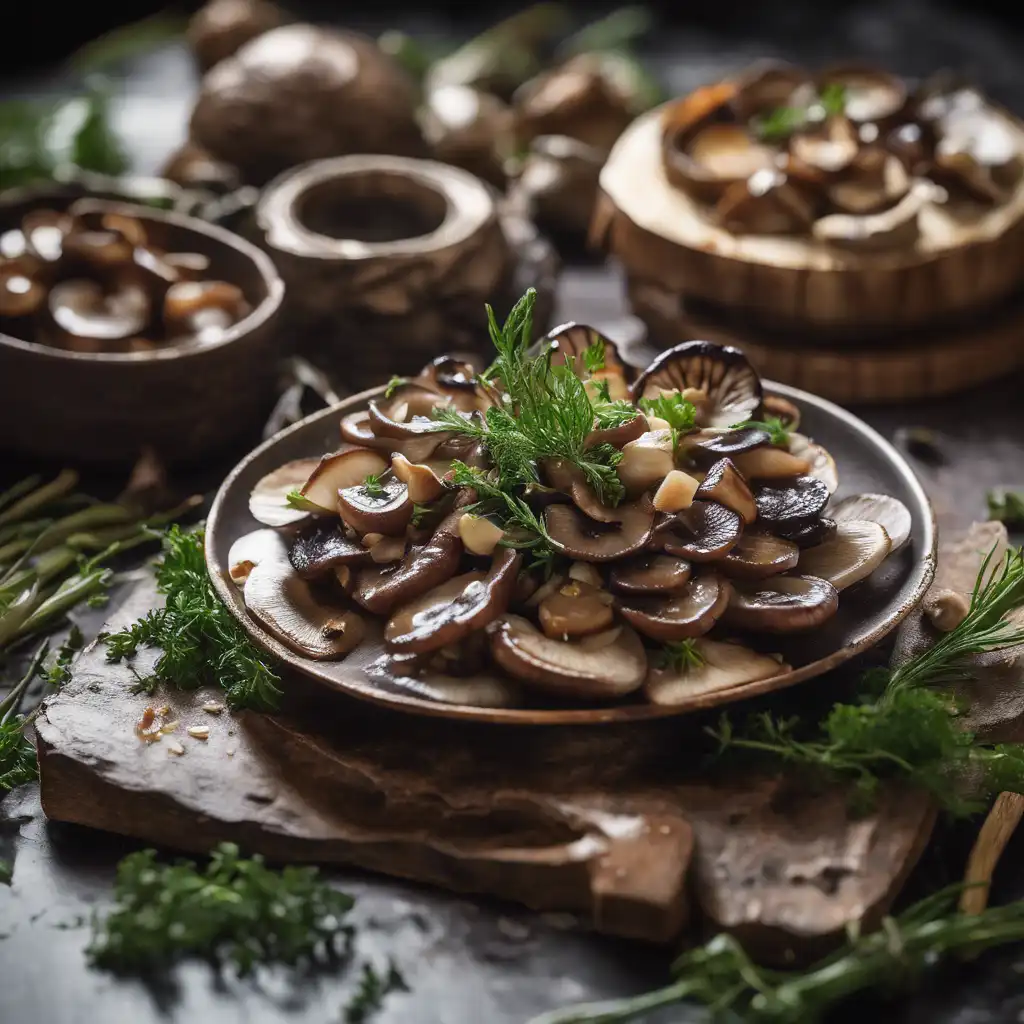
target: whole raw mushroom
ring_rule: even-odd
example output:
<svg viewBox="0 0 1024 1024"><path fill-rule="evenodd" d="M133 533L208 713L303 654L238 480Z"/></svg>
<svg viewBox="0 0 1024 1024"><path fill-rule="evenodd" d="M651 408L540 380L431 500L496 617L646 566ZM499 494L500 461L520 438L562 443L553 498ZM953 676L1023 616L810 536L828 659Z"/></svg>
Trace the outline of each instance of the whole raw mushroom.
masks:
<svg viewBox="0 0 1024 1024"><path fill-rule="evenodd" d="M283 10L267 0L209 0L189 21L186 37L201 70L205 71L235 53L241 46L260 35L278 27L288 20Z"/></svg>

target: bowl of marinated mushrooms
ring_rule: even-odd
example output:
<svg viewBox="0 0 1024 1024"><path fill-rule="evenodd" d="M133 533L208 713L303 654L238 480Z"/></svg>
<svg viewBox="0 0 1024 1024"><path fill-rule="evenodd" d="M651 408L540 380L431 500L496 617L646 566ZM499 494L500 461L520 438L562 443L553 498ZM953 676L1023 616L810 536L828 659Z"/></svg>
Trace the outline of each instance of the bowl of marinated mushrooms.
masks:
<svg viewBox="0 0 1024 1024"><path fill-rule="evenodd" d="M96 198L77 198L57 190L9 194L0 204L0 433L6 446L32 456L74 458L96 463L129 462L148 446L169 462L188 462L257 430L272 400L281 341L275 326L284 288L269 258L253 245L223 229L180 214Z"/></svg>
<svg viewBox="0 0 1024 1024"><path fill-rule="evenodd" d="M819 674L875 642L907 614L930 583L934 532L926 497L902 459L868 427L820 399L761 381L740 351L702 341L683 342L637 373L598 331L568 323L531 348L516 322L518 306L502 329L493 324L497 358L484 372L455 357L439 356L414 377L397 379L298 424L255 451L224 482L211 511L206 538L208 567L220 594L258 644L304 673L347 693L427 713L524 722L609 721L674 714L770 690ZM803 414L843 448L853 475L882 489L841 495L842 460L804 431Z"/></svg>
<svg viewBox="0 0 1024 1024"><path fill-rule="evenodd" d="M1024 280L1024 125L969 83L944 74L913 83L876 66L850 63L815 70L767 61L730 79L710 84L639 117L617 141L603 169L592 234L624 263L633 287L660 294L662 303L703 303L715 310L741 310L755 325L845 331L860 345L864 330L920 327L991 306L1017 289Z"/></svg>

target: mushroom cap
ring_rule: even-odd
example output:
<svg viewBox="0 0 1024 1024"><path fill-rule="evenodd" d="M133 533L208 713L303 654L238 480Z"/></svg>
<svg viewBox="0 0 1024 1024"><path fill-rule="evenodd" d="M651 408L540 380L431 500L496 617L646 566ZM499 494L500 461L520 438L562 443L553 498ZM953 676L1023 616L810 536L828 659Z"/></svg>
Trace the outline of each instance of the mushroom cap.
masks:
<svg viewBox="0 0 1024 1024"><path fill-rule="evenodd" d="M402 653L427 653L455 643L476 630L481 629L507 609L521 562L521 555L511 548L499 548L495 555L488 575L473 572L454 577L395 612L385 627L385 643L390 651Z"/></svg>
<svg viewBox="0 0 1024 1024"><path fill-rule="evenodd" d="M668 643L703 635L713 628L729 604L731 589L729 582L716 574L710 573L692 578L681 592L664 596L621 599L619 603L620 614L641 633L659 642Z"/></svg>
<svg viewBox="0 0 1024 1024"><path fill-rule="evenodd" d="M608 444L616 448L620 449L649 431L649 421L642 411L637 410L637 414L633 419L614 427L593 429L587 436L584 442L585 450L601 444Z"/></svg>
<svg viewBox="0 0 1024 1024"><path fill-rule="evenodd" d="M752 523L757 517L757 505L746 481L729 458L721 458L711 466L696 492L697 499L708 502L715 502L731 509L739 515L744 524Z"/></svg>
<svg viewBox="0 0 1024 1024"><path fill-rule="evenodd" d="M4 261L0 265L0 316L15 318L33 315L43 308L47 300L47 291L39 273L39 266L32 257L25 255Z"/></svg>
<svg viewBox="0 0 1024 1024"><path fill-rule="evenodd" d="M575 505L590 518L602 523L622 523L623 514L621 507L605 506L589 484L579 467L565 459L547 459L543 461L542 470L546 481L553 487L570 497Z"/></svg>
<svg viewBox="0 0 1024 1024"><path fill-rule="evenodd" d="M876 522L866 520L846 519L838 522L835 534L818 545L800 553L798 569L801 573L825 579L835 587L837 591L841 591L866 578L887 558L892 546L884 527Z"/></svg>
<svg viewBox="0 0 1024 1024"><path fill-rule="evenodd" d="M800 557L800 549L795 542L763 532L745 530L736 545L725 555L720 564L722 572L731 577L742 579L760 579L780 574L796 567Z"/></svg>
<svg viewBox="0 0 1024 1024"><path fill-rule="evenodd" d="M493 658L504 671L534 688L563 697L590 699L610 699L624 696L640 688L647 672L647 656L639 636L628 625L618 625L602 634L573 642L548 638L527 619L514 615L506 615L492 622L487 629Z"/></svg>
<svg viewBox="0 0 1024 1024"><path fill-rule="evenodd" d="M627 366L616 345L593 327L570 321L557 326L546 335L543 343L551 347L552 354L551 359L552 365L562 365L571 357L578 376L587 375L583 357L585 351L599 343L603 345L604 355L604 368L626 374Z"/></svg>
<svg viewBox="0 0 1024 1024"><path fill-rule="evenodd" d="M368 476L378 476L387 470L389 462L377 452L359 446L347 446L335 452L324 455L300 490L301 495L311 503L330 513L336 513L339 491L364 482Z"/></svg>
<svg viewBox="0 0 1024 1024"><path fill-rule="evenodd" d="M186 33L186 39L195 56L200 69L204 71L235 53L241 46L260 35L283 24L286 19L283 10L268 0L209 0L190 20Z"/></svg>
<svg viewBox="0 0 1024 1024"><path fill-rule="evenodd" d="M424 146L415 120L416 90L410 77L371 40L359 34L295 23L274 29L251 40L206 73L190 122L190 137L216 157L238 166L247 182L261 185L280 172L308 161L354 153L418 155Z"/></svg>
<svg viewBox="0 0 1024 1024"><path fill-rule="evenodd" d="M551 505L544 512L545 527L555 548L572 559L591 562L613 561L641 550L651 537L654 519L654 508L647 501L620 505L617 509L620 518L616 524L601 524L583 514L571 505Z"/></svg>
<svg viewBox="0 0 1024 1024"><path fill-rule="evenodd" d="M715 205L714 218L724 229L737 236L752 234L758 235L789 234L806 231L814 220L814 205L800 181L776 168L766 167L754 172L749 178L730 184Z"/></svg>
<svg viewBox="0 0 1024 1024"><path fill-rule="evenodd" d="M340 426L341 437L347 444L389 452L398 447L394 438L379 437L374 433L369 412L364 409L356 412L348 414L342 418Z"/></svg>
<svg viewBox="0 0 1024 1024"><path fill-rule="evenodd" d="M859 215L835 213L819 218L813 225L812 233L815 240L853 249L870 250L882 248L889 249L913 244L919 236L919 215L924 206L936 199L936 187L929 182L919 181L912 186L901 200L893 206L874 213Z"/></svg>
<svg viewBox="0 0 1024 1024"><path fill-rule="evenodd" d="M682 343L660 354L638 377L632 388L634 400L644 397L656 397L664 390L698 389L707 395L709 407L701 418L703 426L728 427L756 417L762 401L762 389L759 377L740 350L731 346L720 346L708 341L697 340Z"/></svg>
<svg viewBox="0 0 1024 1024"><path fill-rule="evenodd" d="M645 684L645 694L652 703L664 705L681 705L701 696L769 678L790 671L789 667L769 655L759 653L735 643L725 643L700 637L694 643L694 649L703 662L698 666L690 666L680 669L670 666L651 666Z"/></svg>
<svg viewBox="0 0 1024 1024"><path fill-rule="evenodd" d="M739 628L762 632L783 633L795 632L814 628L826 621L838 610L839 598L837 590L827 581L814 577L802 576L779 576L759 581L734 581L730 602L725 614L725 621Z"/></svg>
<svg viewBox="0 0 1024 1024"><path fill-rule="evenodd" d="M764 60L755 62L735 80L735 94L729 104L739 120L747 121L759 114L790 105L794 92L809 83L811 77L802 68L788 62L775 60Z"/></svg>
<svg viewBox="0 0 1024 1024"><path fill-rule="evenodd" d="M755 490L754 496L760 521L770 529L794 529L807 524L821 515L829 502L830 492L825 483L813 476L802 476L788 483L779 485L762 485Z"/></svg>
<svg viewBox="0 0 1024 1024"><path fill-rule="evenodd" d="M692 572L690 563L679 557L663 553L645 553L612 568L609 578L609 585L612 590L629 595L659 595L675 593L685 589Z"/></svg>
<svg viewBox="0 0 1024 1024"><path fill-rule="evenodd" d="M141 288L128 285L109 291L96 281L88 279L68 279L52 286L48 295L48 311L59 332L71 339L79 339L102 343L124 341L145 331L152 311L149 299Z"/></svg>
<svg viewBox="0 0 1024 1024"><path fill-rule="evenodd" d="M316 459L299 459L288 462L267 474L257 482L250 494L249 503L250 513L256 521L266 526L281 527L297 523L308 518L310 513L291 506L287 500L288 494L302 488L321 461Z"/></svg>
<svg viewBox="0 0 1024 1024"><path fill-rule="evenodd" d="M521 686L515 681L496 674L475 673L470 676L454 676L434 671L428 667L408 674L396 670L396 663L403 658L385 654L368 665L364 670L367 677L376 682L418 698L450 704L489 708L505 708L521 706L524 700Z"/></svg>
<svg viewBox="0 0 1024 1024"><path fill-rule="evenodd" d="M754 427L746 427L738 429L703 429L682 437L680 443L681 450L693 458L709 464L720 458L727 457L735 460L737 455L759 449L770 444L771 436L767 431Z"/></svg>
<svg viewBox="0 0 1024 1024"><path fill-rule="evenodd" d="M296 535L289 549L289 560L298 574L306 580L329 574L340 565L366 564L370 559L370 553L361 543L346 536L340 523L334 519L326 521L315 521Z"/></svg>
<svg viewBox="0 0 1024 1024"><path fill-rule="evenodd" d="M371 490L362 482L339 490L337 497L338 513L344 521L360 533L379 533L387 536L396 537L403 536L413 514L413 503L409 497L407 485L393 475L381 479L378 490Z"/></svg>
<svg viewBox="0 0 1024 1024"><path fill-rule="evenodd" d="M852 520L866 520L877 523L883 527L890 540L892 553L898 550L909 541L913 524L909 509L898 499L888 495L869 492L850 496L840 501L829 509L829 514L837 523Z"/></svg>
<svg viewBox="0 0 1024 1024"><path fill-rule="evenodd" d="M820 480L826 485L830 494L834 493L838 488L838 474L835 461L829 452L822 446L812 441L804 435L794 431L789 435L789 452L796 457L807 461L809 465L807 475Z"/></svg>
<svg viewBox="0 0 1024 1024"><path fill-rule="evenodd" d="M907 88L901 77L878 68L860 64L846 63L828 68L818 75L818 87L841 86L844 91L843 114L851 121L857 124L884 122L900 113L907 101Z"/></svg>
<svg viewBox="0 0 1024 1024"><path fill-rule="evenodd" d="M802 549L813 547L824 542L832 537L836 533L837 525L834 519L824 517L820 517L801 526L782 530L779 535L792 542Z"/></svg>
<svg viewBox="0 0 1024 1024"><path fill-rule="evenodd" d="M657 534L657 541L666 553L700 563L716 561L724 556L738 543L742 529L742 521L739 515L731 509L715 502L697 500L687 509L677 514L665 523Z"/></svg>
<svg viewBox="0 0 1024 1024"><path fill-rule="evenodd" d="M596 586L583 581L572 579L567 583L556 589L541 600L538 606L538 615L543 633L554 639L569 639L601 632L612 626L614 619L612 595Z"/></svg>

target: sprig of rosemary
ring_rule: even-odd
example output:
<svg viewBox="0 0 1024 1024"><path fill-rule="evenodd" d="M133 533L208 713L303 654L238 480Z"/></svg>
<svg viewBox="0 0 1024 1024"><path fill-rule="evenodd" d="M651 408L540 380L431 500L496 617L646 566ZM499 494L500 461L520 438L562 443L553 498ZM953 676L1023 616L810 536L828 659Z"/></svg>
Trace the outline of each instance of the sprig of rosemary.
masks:
<svg viewBox="0 0 1024 1024"><path fill-rule="evenodd" d="M231 707L272 710L280 700L279 678L217 596L207 573L203 549L204 532L201 528L187 532L174 525L163 535L163 557L156 565L157 589L167 597L163 608L151 610L145 617L115 634L102 634L110 663L133 658L142 645L162 649L151 676L139 677L139 686L145 688L162 682L188 690L208 685L222 685Z"/></svg>
<svg viewBox="0 0 1024 1024"><path fill-rule="evenodd" d="M122 973L166 970L182 959L199 956L219 964L232 964L242 976L261 964L295 965L336 960L348 950L352 930L344 921L354 901L319 878L317 868L289 866L277 871L266 867L261 857L242 858L236 845L225 842L216 848L204 870L191 861L161 864L154 849L132 853L119 863L114 890L115 908L104 918L93 919L93 937L87 951L91 965Z"/></svg>
<svg viewBox="0 0 1024 1024"><path fill-rule="evenodd" d="M566 1008L538 1016L529 1024L626 1024L659 1009L689 1000L705 1005L718 1017L754 1024L812 1024L838 1002L860 991L892 988L934 968L943 958L965 950L976 952L1024 940L1024 901L988 908L976 916L955 912L955 901L963 886L955 886L923 899L896 917L884 917L879 930L867 933L852 928L843 946L807 970L772 970L756 966L734 937L720 933L704 945L684 953L673 966L674 981L664 988L625 999Z"/></svg>
<svg viewBox="0 0 1024 1024"><path fill-rule="evenodd" d="M745 752L770 762L814 769L815 774L852 782L855 801L861 806L869 805L882 779L897 778L926 789L952 815L976 813L990 794L1003 790L1024 791L1024 744L980 744L971 733L959 728L959 709L953 697L942 688L965 679L969 657L1024 644L1024 630L1004 620L1006 613L1024 604L1024 549L1008 552L1000 567L993 567L991 551L980 569L966 619L929 648L894 670L876 669L862 677L859 702L835 704L822 722L810 726L796 717L781 717L766 711L735 724L727 713L707 732L718 742L718 756L730 751Z"/></svg>

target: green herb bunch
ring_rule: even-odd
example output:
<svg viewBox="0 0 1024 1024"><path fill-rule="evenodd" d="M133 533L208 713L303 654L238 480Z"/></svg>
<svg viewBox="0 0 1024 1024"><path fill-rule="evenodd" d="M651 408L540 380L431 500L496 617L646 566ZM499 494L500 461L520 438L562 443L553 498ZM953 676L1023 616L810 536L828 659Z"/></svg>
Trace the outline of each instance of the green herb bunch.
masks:
<svg viewBox="0 0 1024 1024"><path fill-rule="evenodd" d="M830 117L842 115L845 111L847 98L845 87L840 83L831 83L818 93L804 106L785 106L779 107L753 119L752 126L755 133L762 139L769 142L780 142L810 125L819 123Z"/></svg>
<svg viewBox="0 0 1024 1024"><path fill-rule="evenodd" d="M21 679L0 702L0 797L16 786L32 781L39 776L35 748L24 736L25 719L18 715L27 688L39 672L48 649L48 644L43 642L32 657L26 672Z"/></svg>
<svg viewBox="0 0 1024 1024"><path fill-rule="evenodd" d="M163 556L156 566L157 587L166 598L164 608L151 610L144 618L117 633L101 635L108 648L108 661L115 662L134 657L141 645L160 648L161 652L151 675L139 678L139 687L150 688L162 682L189 690L211 684L224 687L229 705L267 711L276 707L280 697L279 679L213 590L206 568L203 548L204 530L185 531L174 525L163 536Z"/></svg>
<svg viewBox="0 0 1024 1024"><path fill-rule="evenodd" d="M1008 612L1024 604L1024 551L1010 551L1000 566L993 566L991 551L979 573L965 620L925 651L894 670L876 669L864 676L858 702L835 704L822 722L814 724L764 711L736 725L726 713L709 732L719 745L718 755L743 752L776 764L812 768L817 776L851 781L858 804L869 804L882 779L900 779L928 790L946 811L958 815L977 812L991 794L1005 790L1024 792L1024 744L984 744L959 726L957 702L946 688L967 678L967 662L972 656L1024 644L1024 630L1004 620Z"/></svg>
<svg viewBox="0 0 1024 1024"><path fill-rule="evenodd" d="M262 964L296 965L334 959L347 951L351 931L345 920L354 900L319 878L316 868L288 866L278 872L268 868L260 857L242 858L236 845L225 843L217 847L204 871L190 860L161 865L154 850L135 852L120 862L114 889L115 908L104 918L94 920L92 940L87 952L92 965L118 972L142 972L164 970L186 957L201 957L236 968L243 976Z"/></svg>
<svg viewBox="0 0 1024 1024"><path fill-rule="evenodd" d="M988 492L987 499L988 510L990 519L1002 522L1011 530L1017 530L1024 529L1024 493L1005 489L998 489Z"/></svg>

